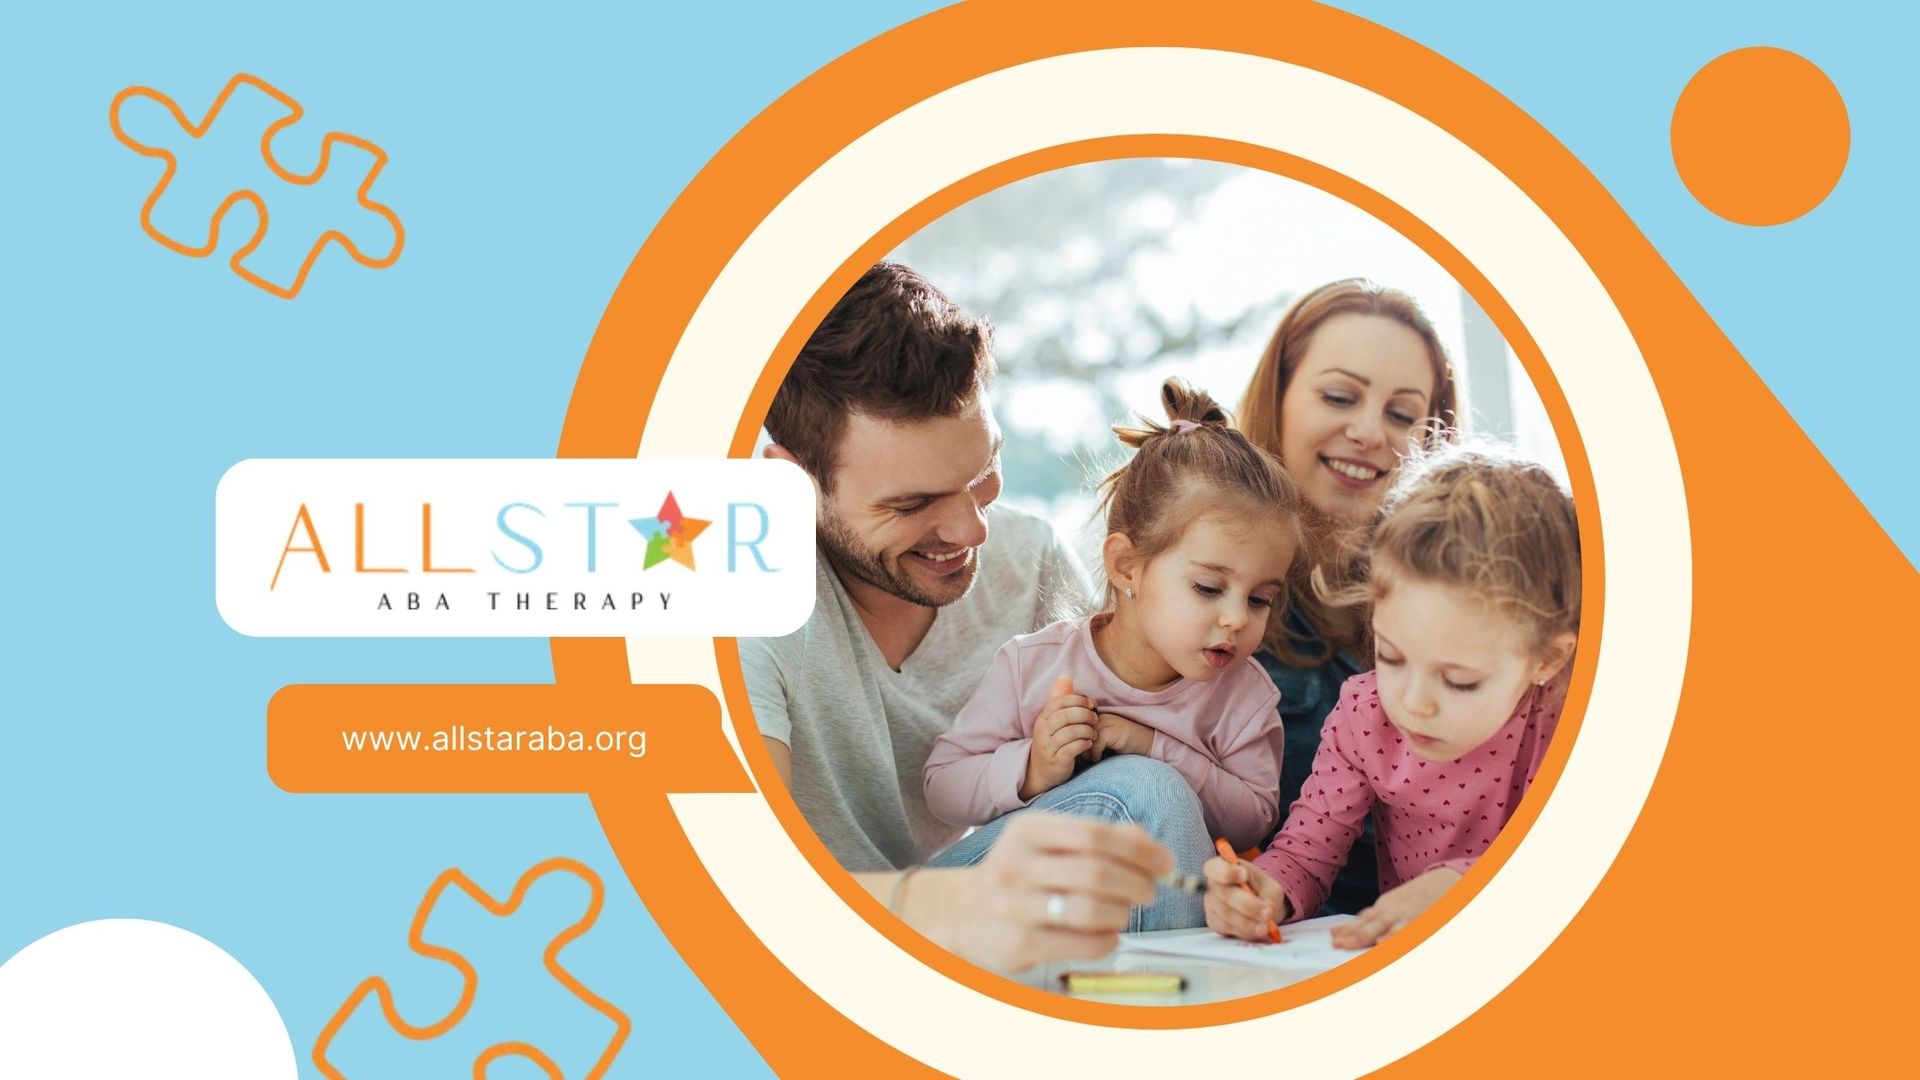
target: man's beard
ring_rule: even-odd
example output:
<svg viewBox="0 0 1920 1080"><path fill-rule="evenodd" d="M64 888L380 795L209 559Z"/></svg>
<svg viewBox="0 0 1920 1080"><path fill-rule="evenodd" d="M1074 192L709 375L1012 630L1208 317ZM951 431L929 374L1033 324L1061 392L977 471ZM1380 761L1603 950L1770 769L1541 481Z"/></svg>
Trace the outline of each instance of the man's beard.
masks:
<svg viewBox="0 0 1920 1080"><path fill-rule="evenodd" d="M939 591L930 591L896 561L890 562L865 547L860 540L839 518L823 507L816 527L818 544L839 571L897 598L926 607L941 607L961 599L970 589L977 575L978 553L977 548L962 569L940 580Z"/></svg>

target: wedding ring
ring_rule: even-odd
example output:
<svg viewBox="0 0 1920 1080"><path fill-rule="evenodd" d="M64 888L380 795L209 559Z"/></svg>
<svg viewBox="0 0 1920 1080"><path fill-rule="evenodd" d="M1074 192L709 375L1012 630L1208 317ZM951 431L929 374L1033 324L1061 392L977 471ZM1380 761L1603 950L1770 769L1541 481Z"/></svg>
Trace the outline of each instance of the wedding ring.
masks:
<svg viewBox="0 0 1920 1080"><path fill-rule="evenodd" d="M1055 926L1061 926L1065 924L1066 920L1067 896L1063 893L1056 892L1048 895L1046 907L1046 920L1048 924Z"/></svg>

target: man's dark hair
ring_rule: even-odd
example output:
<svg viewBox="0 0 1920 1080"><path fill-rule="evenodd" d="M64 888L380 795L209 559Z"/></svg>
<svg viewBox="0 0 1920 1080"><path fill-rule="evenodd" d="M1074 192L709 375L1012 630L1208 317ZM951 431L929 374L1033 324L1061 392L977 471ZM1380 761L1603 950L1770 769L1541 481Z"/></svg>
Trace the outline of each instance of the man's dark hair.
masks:
<svg viewBox="0 0 1920 1080"><path fill-rule="evenodd" d="M938 289L905 265L883 261L866 271L830 311L804 345L776 395L765 424L774 442L788 449L826 492L830 492L839 446L850 411L895 422L957 415L980 396L993 373L990 324L964 313Z"/></svg>

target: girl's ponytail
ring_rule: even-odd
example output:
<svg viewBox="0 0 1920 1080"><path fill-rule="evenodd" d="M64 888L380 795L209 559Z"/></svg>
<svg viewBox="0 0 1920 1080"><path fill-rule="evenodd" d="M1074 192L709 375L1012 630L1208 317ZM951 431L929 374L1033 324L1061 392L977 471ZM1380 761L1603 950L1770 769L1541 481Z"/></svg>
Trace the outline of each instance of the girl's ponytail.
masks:
<svg viewBox="0 0 1920 1080"><path fill-rule="evenodd" d="M1123 445L1136 450L1142 449L1150 440L1180 434L1189 434L1202 425L1228 426L1229 419L1225 411L1210 395L1176 378L1170 378L1163 383L1161 395L1168 421L1165 425L1149 421L1142 427L1114 427L1115 435ZM1113 483L1121 470L1117 470L1102 482L1103 490Z"/></svg>
<svg viewBox="0 0 1920 1080"><path fill-rule="evenodd" d="M1187 522L1208 513L1227 512L1271 528L1276 523L1298 548L1305 538L1299 522L1303 503L1295 485L1278 460L1231 426L1227 413L1210 395L1180 380L1167 379L1160 392L1167 423L1143 420L1140 426L1115 426L1114 433L1122 444L1137 451L1130 460L1106 476L1098 487L1109 533L1126 534L1137 557L1147 561L1176 544Z"/></svg>

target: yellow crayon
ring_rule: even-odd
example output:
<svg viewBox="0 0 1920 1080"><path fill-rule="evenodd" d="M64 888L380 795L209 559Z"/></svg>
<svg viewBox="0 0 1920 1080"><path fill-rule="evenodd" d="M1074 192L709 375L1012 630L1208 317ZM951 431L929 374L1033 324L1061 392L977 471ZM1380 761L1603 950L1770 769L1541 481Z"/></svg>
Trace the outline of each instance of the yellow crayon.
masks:
<svg viewBox="0 0 1920 1080"><path fill-rule="evenodd" d="M1061 974L1060 979L1070 993L1106 993L1129 994L1177 993L1186 987L1186 979L1183 975L1168 973L1133 972L1069 972Z"/></svg>

